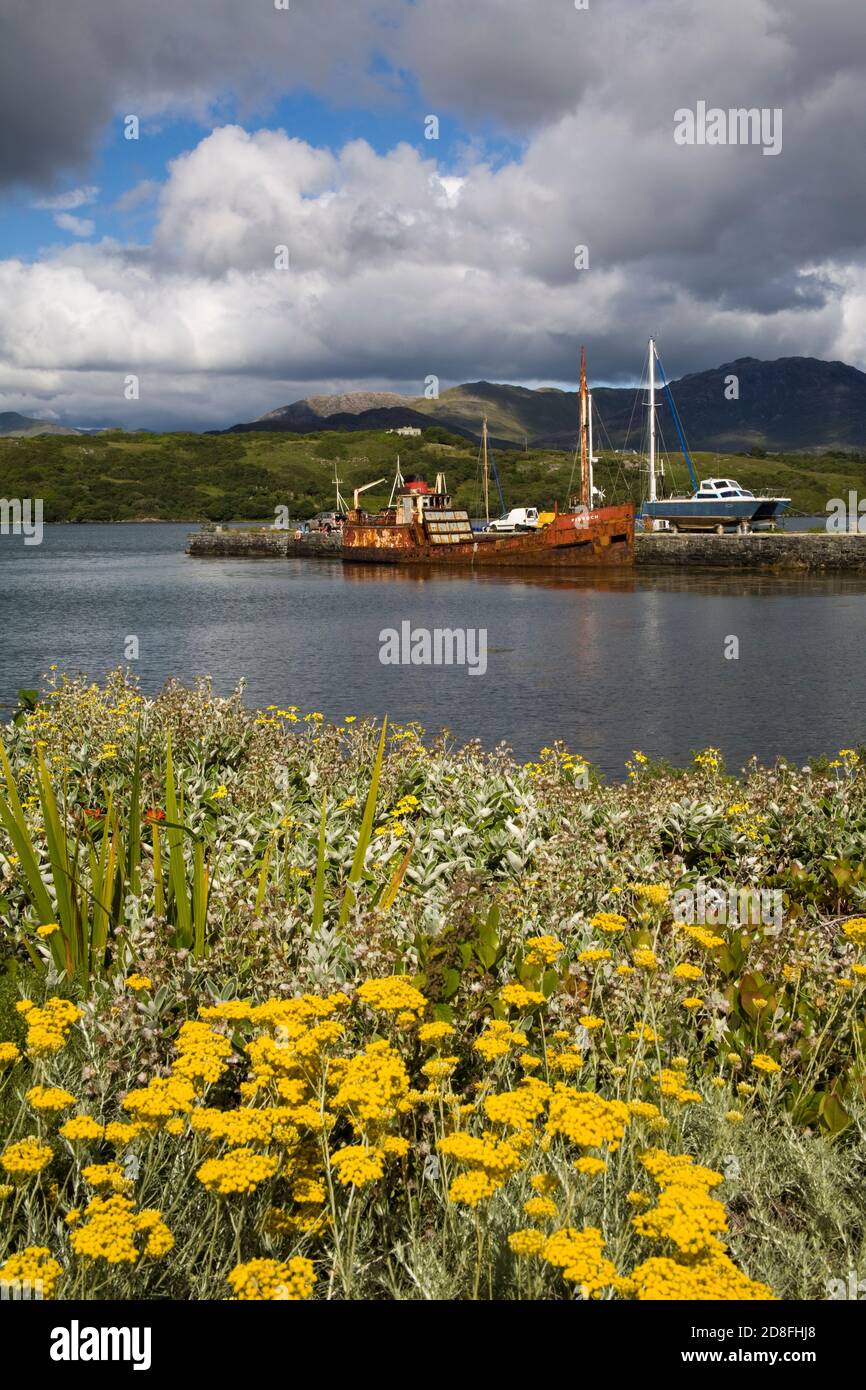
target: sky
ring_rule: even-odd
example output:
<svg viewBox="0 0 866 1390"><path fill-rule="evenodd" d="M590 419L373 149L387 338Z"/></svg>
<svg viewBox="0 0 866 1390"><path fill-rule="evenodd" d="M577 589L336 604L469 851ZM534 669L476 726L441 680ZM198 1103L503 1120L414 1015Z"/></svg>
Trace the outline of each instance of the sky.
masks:
<svg viewBox="0 0 866 1390"><path fill-rule="evenodd" d="M208 429L252 419L303 396L359 389L421 394L433 376L442 388L475 379L573 386L581 344L586 344L592 383L619 384L639 380L647 337L657 336L669 378L743 357L814 356L866 368L866 183L861 174L865 132L866 5L860 0L395 0L70 0L4 0L0 22L0 408L81 426ZM737 144L731 123L691 144L681 113L742 108L764 111L766 139Z"/></svg>

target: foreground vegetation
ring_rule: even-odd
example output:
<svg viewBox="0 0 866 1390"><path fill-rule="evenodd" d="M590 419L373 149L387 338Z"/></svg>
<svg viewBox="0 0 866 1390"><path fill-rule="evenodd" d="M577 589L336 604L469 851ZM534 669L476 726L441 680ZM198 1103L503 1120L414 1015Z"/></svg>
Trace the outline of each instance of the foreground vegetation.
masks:
<svg viewBox="0 0 866 1390"><path fill-rule="evenodd" d="M384 476L387 482L364 496L369 508L387 504L398 453L404 474L419 472L432 483L438 470L443 469L457 504L478 516L482 510L477 446L439 427L432 427L419 438L397 437L380 431L323 433L305 436L273 433L224 435L107 433L91 436L46 436L0 439L0 497L43 498L45 521L98 522L143 520L214 521L273 519L276 507L288 507L294 520L334 506L334 472L341 478L343 495L350 501L352 489ZM752 490L791 497L794 510L823 516L828 500L866 491L866 454L836 453L763 457L708 453L694 455L700 477L732 475ZM548 449L498 451L498 464L507 506L565 504L574 485L574 461L571 453ZM595 479L609 500L642 502L647 478L635 455L608 452L601 453ZM672 476L675 486L689 486L684 463L675 459ZM498 513L498 497L491 485L492 514Z"/></svg>
<svg viewBox="0 0 866 1390"><path fill-rule="evenodd" d="M634 754L624 784L605 786L582 760L558 745L523 767L504 754L424 742L423 732L276 708L254 715L235 699L175 686L149 702L119 673L101 687L58 679L5 730L0 803L0 903L5 971L0 999L0 1281L39 1282L46 1298L828 1298L833 1282L866 1275L863 1209L866 763L860 749L806 771L785 764L729 776L712 748L680 772ZM707 885L779 893L780 910L751 922L705 911Z"/></svg>

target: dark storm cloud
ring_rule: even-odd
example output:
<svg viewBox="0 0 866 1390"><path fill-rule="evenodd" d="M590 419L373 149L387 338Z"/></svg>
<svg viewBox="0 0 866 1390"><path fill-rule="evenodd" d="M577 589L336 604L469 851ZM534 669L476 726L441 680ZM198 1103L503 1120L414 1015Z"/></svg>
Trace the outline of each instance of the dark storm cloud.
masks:
<svg viewBox="0 0 866 1390"><path fill-rule="evenodd" d="M78 245L27 264L0 263L0 366L11 409L35 399L63 414L72 399L106 417L125 370L142 372L142 423L155 423L160 410L208 423L208 412L243 418L311 390L367 384L418 391L429 373L447 383L476 378L568 381L586 340L595 380L633 377L650 331L662 337L668 373L696 370L741 356L829 355L866 365L866 275L863 268L866 183L858 174L866 137L866 108L862 100L866 7L831 0L608 0L578 12L569 0L384 0L381 4L294 0L289 14L229 0L78 2L64 8L15 0L6 6L5 82L0 78L5 176L45 183L81 165L112 114L186 112L205 116L230 91L258 106L299 85L357 105L394 101L407 112L407 143L380 154L358 140L337 151L317 149L282 132L224 125L172 163L165 183L127 190L119 207L157 199L154 234L148 246ZM674 140L674 112L706 105L782 111L782 152L766 157L759 146L680 146ZM476 130L499 126L519 136L519 155L491 167L479 142L452 168L439 167L436 142L419 142L415 85L426 110ZM291 243L291 275L274 274L273 251ZM589 246L590 269L575 270L576 245Z"/></svg>

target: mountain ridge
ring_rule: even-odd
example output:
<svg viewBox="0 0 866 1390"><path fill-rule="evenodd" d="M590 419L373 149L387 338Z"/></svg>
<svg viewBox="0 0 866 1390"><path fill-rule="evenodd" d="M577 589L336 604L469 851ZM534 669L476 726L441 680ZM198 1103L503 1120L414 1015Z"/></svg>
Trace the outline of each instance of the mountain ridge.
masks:
<svg viewBox="0 0 866 1390"><path fill-rule="evenodd" d="M691 448L732 452L753 448L780 450L866 446L866 374L844 362L807 357L785 357L770 361L746 355L704 371L686 374L669 384ZM481 380L449 388L434 400L385 392L353 392L305 398L218 433L284 430L294 433L314 433L326 430L441 426L464 437L479 439L482 415L487 414L490 432L500 445L566 448L574 446L578 417L577 394L554 387L531 388ZM598 386L592 392L603 442L618 448L639 447L645 414L635 397L639 388ZM659 424L676 446L673 420L664 390L659 389ZM738 396L730 400L731 377L736 377Z"/></svg>

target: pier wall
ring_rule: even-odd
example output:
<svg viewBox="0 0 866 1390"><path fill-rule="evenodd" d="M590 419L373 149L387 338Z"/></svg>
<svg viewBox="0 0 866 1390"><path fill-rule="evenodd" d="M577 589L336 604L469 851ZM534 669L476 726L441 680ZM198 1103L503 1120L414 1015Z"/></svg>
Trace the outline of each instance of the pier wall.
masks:
<svg viewBox="0 0 866 1390"><path fill-rule="evenodd" d="M322 558L340 558L341 542L339 535L314 532L297 539L290 531L270 529L244 530L228 529L192 533L188 538L187 553L199 557L282 558L299 556Z"/></svg>
<svg viewBox="0 0 866 1390"><path fill-rule="evenodd" d="M635 536L635 563L637 567L692 569L735 569L745 571L818 573L831 572L866 573L866 535L836 534L777 533L737 535L649 533L638 531ZM295 557L340 558L341 540L338 534L313 533L297 539L289 532L264 528L257 530L223 529L190 534L186 553L198 557L285 558Z"/></svg>
<svg viewBox="0 0 866 1390"><path fill-rule="evenodd" d="M787 572L866 572L866 534L815 534L784 532L721 536L711 533L680 534L637 532L635 538L635 561L637 566L751 570Z"/></svg>

